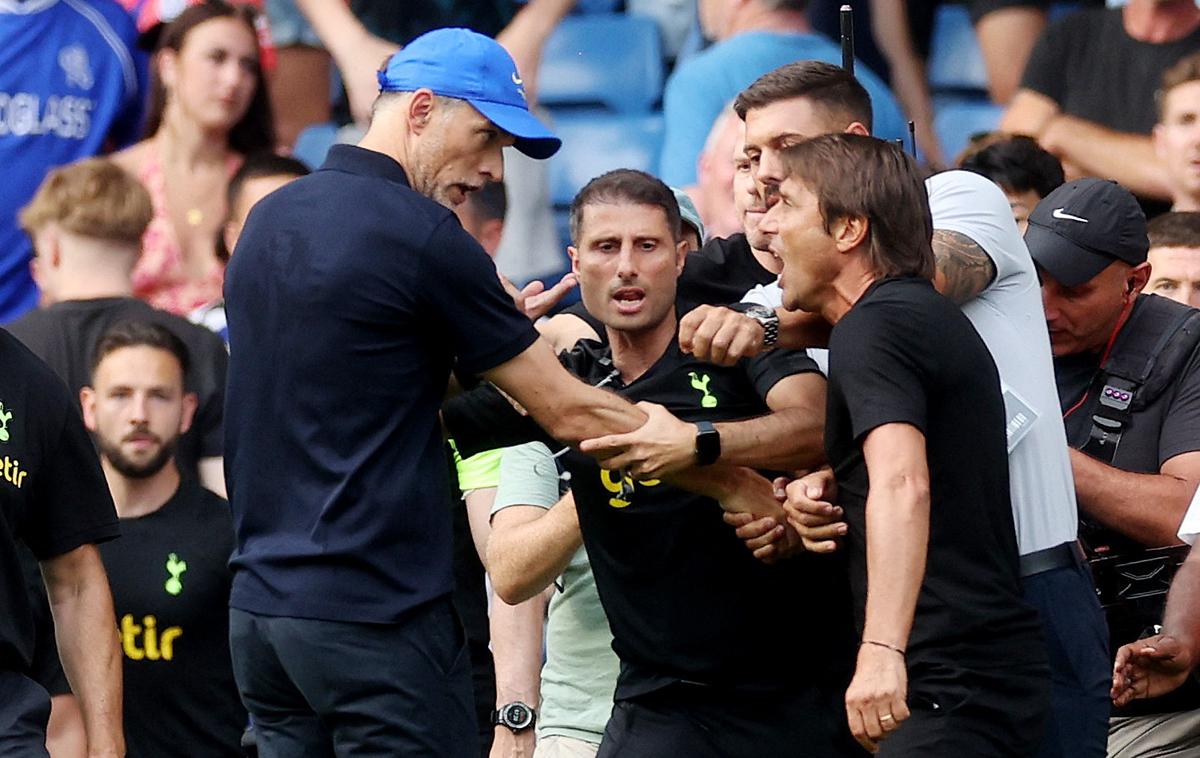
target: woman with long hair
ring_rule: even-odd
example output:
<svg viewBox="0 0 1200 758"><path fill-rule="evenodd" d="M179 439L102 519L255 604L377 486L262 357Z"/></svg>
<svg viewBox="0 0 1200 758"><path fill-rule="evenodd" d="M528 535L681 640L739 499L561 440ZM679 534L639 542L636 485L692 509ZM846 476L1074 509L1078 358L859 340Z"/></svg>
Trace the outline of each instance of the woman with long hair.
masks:
<svg viewBox="0 0 1200 758"><path fill-rule="evenodd" d="M113 158L144 184L153 199L155 215L143 239L143 253L134 271L134 293L154 306L183 315L220 297L224 268L215 253L215 238L226 214L225 201L227 183L248 153L274 148L274 133L260 58L260 50L251 9L215 0L188 7L162 31L152 65L150 102L144 139Z"/></svg>

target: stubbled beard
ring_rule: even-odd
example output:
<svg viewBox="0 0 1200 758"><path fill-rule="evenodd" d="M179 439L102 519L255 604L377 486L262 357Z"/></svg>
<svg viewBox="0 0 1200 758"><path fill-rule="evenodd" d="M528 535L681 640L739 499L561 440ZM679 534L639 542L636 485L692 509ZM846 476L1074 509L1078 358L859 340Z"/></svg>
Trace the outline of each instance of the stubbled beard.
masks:
<svg viewBox="0 0 1200 758"><path fill-rule="evenodd" d="M177 447L178 436L162 442L158 452L151 458L143 463L139 463L132 460L123 453L119 445L114 445L103 439L99 440L100 453L122 475L131 479L145 479L153 476L160 472L171 459Z"/></svg>

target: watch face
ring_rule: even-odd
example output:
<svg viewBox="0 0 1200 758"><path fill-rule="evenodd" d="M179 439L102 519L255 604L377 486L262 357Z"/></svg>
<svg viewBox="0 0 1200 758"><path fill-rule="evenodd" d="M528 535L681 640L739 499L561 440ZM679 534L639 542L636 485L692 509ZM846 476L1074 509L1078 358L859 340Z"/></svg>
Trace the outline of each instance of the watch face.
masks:
<svg viewBox="0 0 1200 758"><path fill-rule="evenodd" d="M506 726L512 729L522 729L528 727L532 721L532 713L531 709L521 703L512 703L504 707L501 717Z"/></svg>

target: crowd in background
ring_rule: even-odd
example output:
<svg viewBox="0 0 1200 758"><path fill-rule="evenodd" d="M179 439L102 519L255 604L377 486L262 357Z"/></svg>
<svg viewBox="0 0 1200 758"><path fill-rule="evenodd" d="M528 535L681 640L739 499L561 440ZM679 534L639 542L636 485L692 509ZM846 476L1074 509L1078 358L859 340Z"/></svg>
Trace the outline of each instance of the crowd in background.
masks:
<svg viewBox="0 0 1200 758"><path fill-rule="evenodd" d="M79 534L99 543L114 536L87 487L110 492L123 534L100 551L112 592L124 683L124 729L130 755L233 755L253 748L254 732L229 659L228 615L235 522L226 506L227 372L239 361L225 306L226 272L257 202L319 169L330 144L305 154L304 134L336 134L329 143L368 141L389 56L432 29L463 26L495 39L514 60L522 100L536 113L546 45L570 15L626 14L652 20L667 71L655 161L637 178L604 176L617 189L579 185L569 211L555 203L551 168L520 144L505 146L505 165L483 186L463 177L433 198L452 208L463 230L494 260L504 288L559 352L584 339L611 341L614 327L577 300L579 258L588 203L660 204L689 253L680 281L680 339L713 365L734 362L754 340L801 348L826 348L829 333L768 315L779 306L780 232L761 227L792 169L783 154L803 140L831 132L870 134L904 146L927 174L938 288L970 316L999 366L1012 453L1019 408L1036 418L1048 408L1011 378L971 307L1012 315L985 295L1022 271L1043 300L1055 380L1041 383L1074 451L1061 461L1085 526L1080 533L1106 612L1123 614L1133 592L1105 584L1148 583L1131 629L1093 629L1106 651L1156 631L1171 573L1183 562L1184 516L1200 478L1200 366L1190 309L1145 305L1150 294L1200 308L1200 7L1192 0L1131 0L1127 3L967 0L998 118L958 155L946 154L926 71L938 2L854 1L855 77L867 106L826 68L788 69L799 60L841 65L837 2L790 0L506 0L162 2L155 0L0 0L0 326L57 374L73 400L71 412L45 397L0 396L1 487L23 487L9 433L31 413L82 417L99 459L63 463L61 493L37 480L37 497L80 498ZM631 683L620 640L643 631L609 627L612 604L588 564L589 520L563 504L577 468L535 433L519 447L447 443L454 484L454 609L466 627L478 731L484 756L594 755L617 698L638 698L652 676ZM0 621L0 669L27 672L53 697L47 745L53 758L82 756L98 716L76 702L105 694L83 690L79 636L52 623L65 580L47 568L58 556L46 535L25 536L21 555L0 561L7 582L32 599L29 620ZM1101 750L1115 757L1200 754L1200 692L1187 688L1115 713ZM720 527L770 563L841 545L834 495L814 479L773 522L727 519ZM602 470L600 496L619 507L667 475L637 456ZM1074 534L1031 548L1025 537L1044 527L1022 522L1014 473L1013 512L1023 579L1028 558L1076 541ZM462 419L495 421L501 412L468 391L456 412L462 436L488 437ZM790 379L830 368L823 350L810 352L776 368ZM822 456L801 466L798 436L788 464L754 458L753 468L795 473L819 467ZM714 407L722 376L714 369L684 389ZM1008 201L997 220L987 192L951 169L990 179ZM605 378L590 354L567 367L596 384ZM318 302L297 320L340 319L335 306ZM1109 266L1064 259L1058 238ZM1104 702L1091 704L1108 719L1111 658L1103 658ZM746 415L780 411L764 389ZM772 667L776 644L747 639ZM54 446L20 448L22 467ZM1079 752L1042 750L1037 755L1096 755L1085 738ZM1115 398L1112 412L1092 407L1096 391ZM1106 463L1100 471L1077 459L1081 450ZM651 614L634 598L622 612ZM1096 676L1076 690L1096 694ZM663 201L651 176L671 188ZM1076 641L1059 640L1065 658Z"/></svg>

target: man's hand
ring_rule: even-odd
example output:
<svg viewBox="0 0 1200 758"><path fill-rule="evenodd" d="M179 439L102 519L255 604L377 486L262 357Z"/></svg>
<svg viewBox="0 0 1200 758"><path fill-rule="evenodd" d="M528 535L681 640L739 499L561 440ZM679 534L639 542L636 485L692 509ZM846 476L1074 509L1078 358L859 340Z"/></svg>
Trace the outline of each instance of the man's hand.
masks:
<svg viewBox="0 0 1200 758"><path fill-rule="evenodd" d="M565 274L554 286L547 290L540 280L532 281L522 289L518 289L507 277L498 273L502 285L513 300L517 308L534 322L548 313L578 283L574 273Z"/></svg>
<svg viewBox="0 0 1200 758"><path fill-rule="evenodd" d="M1192 645L1171 635L1161 634L1124 645L1118 651L1116 656L1111 696L1116 706L1125 706L1134 700L1155 697L1168 693L1179 687L1185 681L1197 662L1193 658Z"/></svg>
<svg viewBox="0 0 1200 758"><path fill-rule="evenodd" d="M535 730L531 728L525 730L520 733L516 733L504 726L495 727L493 744L489 754L489 758L530 758L533 754L536 742Z"/></svg>
<svg viewBox="0 0 1200 758"><path fill-rule="evenodd" d="M762 351L764 336L763 326L755 319L725 307L702 305L687 313L680 322L679 339L681 350L707 362L722 366L731 366L742 358L755 356Z"/></svg>
<svg viewBox="0 0 1200 758"><path fill-rule="evenodd" d="M792 482L785 487L787 496L783 503L788 522L798 535L805 550L816 553L832 553L838 549L841 538L846 535L848 528L843 519L843 510L832 502L836 496L836 484L831 469L824 468Z"/></svg>
<svg viewBox="0 0 1200 758"><path fill-rule="evenodd" d="M604 467L613 470L625 469L637 479L656 479L678 472L695 464L695 448L696 426L680 420L661 405L644 401L637 404L648 416L646 423L637 430L623 434L611 435L583 441L580 445L580 451L597 457L604 462Z"/></svg>
<svg viewBox="0 0 1200 758"><path fill-rule="evenodd" d="M753 514L725 512L722 519L729 525L735 528L735 535L741 540L757 559L769 565L779 560L788 558L803 550L803 546L796 532L786 523L782 523L773 517L756 518ZM772 484L777 501L782 503L786 498L785 488L789 480L784 477L778 477Z"/></svg>
<svg viewBox="0 0 1200 758"><path fill-rule="evenodd" d="M854 676L845 696L846 711L851 731L857 741L866 749L873 753L878 750L878 743L898 727L910 714L906 703L907 693L907 675L904 657L899 652L876 645L863 643L860 647Z"/></svg>
<svg viewBox="0 0 1200 758"><path fill-rule="evenodd" d="M745 470L746 474L740 477L737 486L731 488L718 498L721 507L728 513L750 514L754 519L773 518L776 524L783 524L785 519L783 510L775 494L775 489L770 481L760 475Z"/></svg>

